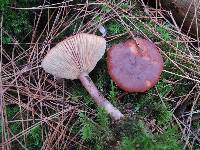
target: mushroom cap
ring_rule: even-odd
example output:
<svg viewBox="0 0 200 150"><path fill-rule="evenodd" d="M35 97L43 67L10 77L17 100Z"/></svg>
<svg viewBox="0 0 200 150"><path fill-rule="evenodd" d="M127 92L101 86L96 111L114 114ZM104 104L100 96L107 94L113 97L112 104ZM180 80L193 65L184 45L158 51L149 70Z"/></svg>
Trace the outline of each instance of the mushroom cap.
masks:
<svg viewBox="0 0 200 150"><path fill-rule="evenodd" d="M61 78L72 79L70 80L77 79L82 72L90 73L93 70L97 63L101 58L104 55L106 47L106 40L102 37L91 34L83 33L81 33L67 38L59 43L49 51L43 60L41 65L44 69L47 72L52 74L57 77Z"/></svg>
<svg viewBox="0 0 200 150"><path fill-rule="evenodd" d="M124 90L128 92L144 92L155 85L159 79L161 73L163 68L163 60L159 51L155 45L155 44L147 40L140 38L135 38L135 40L131 39L132 40L128 40L124 43L121 43L113 46L109 49L108 53L107 60L108 71L112 79L117 85L119 87Z"/></svg>

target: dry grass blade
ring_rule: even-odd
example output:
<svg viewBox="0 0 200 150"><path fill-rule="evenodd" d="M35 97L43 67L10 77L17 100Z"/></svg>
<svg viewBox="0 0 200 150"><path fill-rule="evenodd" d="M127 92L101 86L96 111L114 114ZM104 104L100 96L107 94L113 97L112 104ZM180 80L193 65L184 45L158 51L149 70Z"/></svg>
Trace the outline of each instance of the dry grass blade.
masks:
<svg viewBox="0 0 200 150"><path fill-rule="evenodd" d="M3 96L3 89L2 85L3 87L2 82L2 62L1 64L2 60L2 52L3 54L2 45L2 36L3 38L2 33L3 20L3 16L1 16L1 21L0 26L1 30L0 35L1 33L1 38L0 39L1 39L0 43L1 47L0 45L1 49L0 52L1 50L0 63L0 115L2 119L2 110Z"/></svg>

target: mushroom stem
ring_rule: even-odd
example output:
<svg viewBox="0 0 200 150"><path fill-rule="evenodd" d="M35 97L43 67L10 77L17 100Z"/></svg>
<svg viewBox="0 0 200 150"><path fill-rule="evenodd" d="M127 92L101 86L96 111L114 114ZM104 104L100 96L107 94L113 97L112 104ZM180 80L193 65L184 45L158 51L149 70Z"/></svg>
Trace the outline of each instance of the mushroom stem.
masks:
<svg viewBox="0 0 200 150"><path fill-rule="evenodd" d="M86 89L89 93L97 105L103 107L111 117L112 118L115 120L118 120L124 117L124 115L115 107L105 98L104 97L98 90L97 88L89 76L86 72L82 72L79 77L80 80L82 84Z"/></svg>

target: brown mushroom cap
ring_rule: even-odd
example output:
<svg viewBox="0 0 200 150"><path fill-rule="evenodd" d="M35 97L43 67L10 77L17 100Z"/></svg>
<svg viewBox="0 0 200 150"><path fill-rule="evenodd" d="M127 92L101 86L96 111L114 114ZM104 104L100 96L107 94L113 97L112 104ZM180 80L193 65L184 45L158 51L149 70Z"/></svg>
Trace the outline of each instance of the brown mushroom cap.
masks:
<svg viewBox="0 0 200 150"><path fill-rule="evenodd" d="M59 43L49 51L42 62L41 66L43 67L45 71L50 73L57 77L61 78L72 79L78 79L80 74L83 72L89 73L93 70L97 63L101 58L104 55L106 47L106 40L102 37L91 34L83 33L81 33L67 38Z"/></svg>
<svg viewBox="0 0 200 150"><path fill-rule="evenodd" d="M113 46L109 49L107 59L108 71L113 81L122 89L128 92L144 92L155 85L159 79L161 73L163 68L163 60L156 46L151 42L147 40L140 38L135 38L135 40L129 40L124 43L116 44L118 45Z"/></svg>

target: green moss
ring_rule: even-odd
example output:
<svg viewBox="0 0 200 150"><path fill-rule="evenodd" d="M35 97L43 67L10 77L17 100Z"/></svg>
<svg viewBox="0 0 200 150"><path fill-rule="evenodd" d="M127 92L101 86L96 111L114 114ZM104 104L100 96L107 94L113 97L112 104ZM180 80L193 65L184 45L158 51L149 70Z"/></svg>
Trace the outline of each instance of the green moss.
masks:
<svg viewBox="0 0 200 150"><path fill-rule="evenodd" d="M118 94L119 94L119 92L116 86L112 80L110 81L111 83L110 84L110 88L108 96L109 100L110 100L114 103L116 103L116 99Z"/></svg>
<svg viewBox="0 0 200 150"><path fill-rule="evenodd" d="M167 84L166 82L160 81L159 81L156 86L160 96L163 97L170 93L174 88L171 84Z"/></svg>
<svg viewBox="0 0 200 150"><path fill-rule="evenodd" d="M0 0L0 11L4 11L6 7L7 7L10 2L10 0Z"/></svg>
<svg viewBox="0 0 200 150"><path fill-rule="evenodd" d="M97 113L97 121L100 125L101 127L106 129L108 127L109 123L108 115L105 110L99 107L98 106Z"/></svg>
<svg viewBox="0 0 200 150"><path fill-rule="evenodd" d="M103 5L102 4L101 9L104 13L110 13L112 11L111 8L110 9L107 5Z"/></svg>
<svg viewBox="0 0 200 150"><path fill-rule="evenodd" d="M128 3L129 2L123 2L125 3L120 3L120 7L124 10L128 9L130 7Z"/></svg>
<svg viewBox="0 0 200 150"><path fill-rule="evenodd" d="M121 145L121 149L124 150L130 150L134 149L133 146L134 148L134 144L131 139L127 137L123 137Z"/></svg>
<svg viewBox="0 0 200 150"><path fill-rule="evenodd" d="M27 138L28 148L29 150L33 150L40 149L42 145L42 133L41 126L39 125L31 129L29 133Z"/></svg>
<svg viewBox="0 0 200 150"><path fill-rule="evenodd" d="M19 118L19 116L15 116L19 111L19 107L17 106L13 106L11 107L7 106L6 108L6 112L8 120L13 120ZM19 121L17 122L9 123L9 125L10 129L13 134L16 134L22 131L22 129L21 122Z"/></svg>
<svg viewBox="0 0 200 150"><path fill-rule="evenodd" d="M192 121L192 125L194 129L198 129L200 125L200 120L198 119Z"/></svg>
<svg viewBox="0 0 200 150"><path fill-rule="evenodd" d="M155 149L160 150L179 150L183 148L183 145L181 144L180 137L179 131L177 130L176 126L172 126L174 127L169 127L162 133L156 136L156 138Z"/></svg>
<svg viewBox="0 0 200 150"><path fill-rule="evenodd" d="M158 124L166 125L171 123L170 122L172 119L172 115L174 114L165 107L166 106L161 105L157 107L158 108L154 110L155 115L156 113L155 117L158 122Z"/></svg>
<svg viewBox="0 0 200 150"><path fill-rule="evenodd" d="M6 6L3 10L3 23L4 31L8 33L6 35L4 32L2 42L3 40L3 44L7 44L11 42L13 42L11 38L11 37L15 38L18 42L22 42L29 32L32 32L32 28L31 21L28 19L32 17L31 16L29 12L24 10L17 10L11 9L7 7Z"/></svg>
<svg viewBox="0 0 200 150"><path fill-rule="evenodd" d="M119 147L121 147L121 149L129 149L131 146L131 150L137 149L150 150L158 150L177 149L175 150L181 149L182 146L181 145L179 140L177 140L181 137L179 135L176 127L170 127L163 131L164 132L157 135L152 134L149 129L146 128L144 122L140 120L136 121L130 120L120 125L115 129L115 131L117 134L117 136L121 136L122 137L121 140Z"/></svg>
<svg viewBox="0 0 200 150"><path fill-rule="evenodd" d="M167 31L164 27L160 26L157 26L156 29L156 31L160 34L161 38L167 41L172 39L172 36L169 31Z"/></svg>
<svg viewBox="0 0 200 150"><path fill-rule="evenodd" d="M13 106L15 105L9 107L8 105L6 108L6 112L8 120L10 119L11 121L13 118L16 114L17 113L18 113L20 109L19 108L18 106Z"/></svg>
<svg viewBox="0 0 200 150"><path fill-rule="evenodd" d="M7 117L8 121L16 120L19 119L19 115L20 114L16 115L19 111L19 107L14 105L10 106L6 106L5 109L6 114L5 114ZM21 132L22 130L22 125L20 121L15 121L17 122L10 122L8 125L9 128L12 133L13 134L15 135ZM0 124L0 142L2 139L2 127ZM13 142L13 145L15 145L15 147L21 147L18 142ZM6 132L6 136L8 136L7 134Z"/></svg>
<svg viewBox="0 0 200 150"><path fill-rule="evenodd" d="M105 26L108 32L108 34L112 35L121 34L119 33L124 33L125 31L125 29L122 25L122 24L115 20L112 20L108 21L105 25Z"/></svg>
<svg viewBox="0 0 200 150"><path fill-rule="evenodd" d="M103 144L107 138L109 138L110 133L109 126L109 122L110 124L107 113L101 108L98 108L97 110L97 114L96 118L92 119L88 117L85 113L81 112L79 115L79 119L81 124L81 135L82 139L85 141L85 145L89 148L87 149L102 149L104 144Z"/></svg>
<svg viewBox="0 0 200 150"><path fill-rule="evenodd" d="M104 116L102 112L100 112L100 116L104 118L104 119L91 120L86 116L82 114L80 116L80 120L82 128L82 139L85 140L85 146L89 149L98 149L102 150L111 149L115 150L116 149L129 150L129 149L133 150L135 149L154 150L181 149L181 145L179 140L180 136L176 127L174 125L173 127L169 126L163 132L163 133L158 134L154 134L147 128L146 127L145 123L141 120L131 119L127 119L123 121L109 125L105 120ZM106 124L102 124L102 122L106 122Z"/></svg>
<svg viewBox="0 0 200 150"><path fill-rule="evenodd" d="M83 140L86 141L92 140L94 137L95 126L93 121L89 118L87 117L85 113L81 112L80 111L79 118L81 126L82 130L81 128L81 135Z"/></svg>

